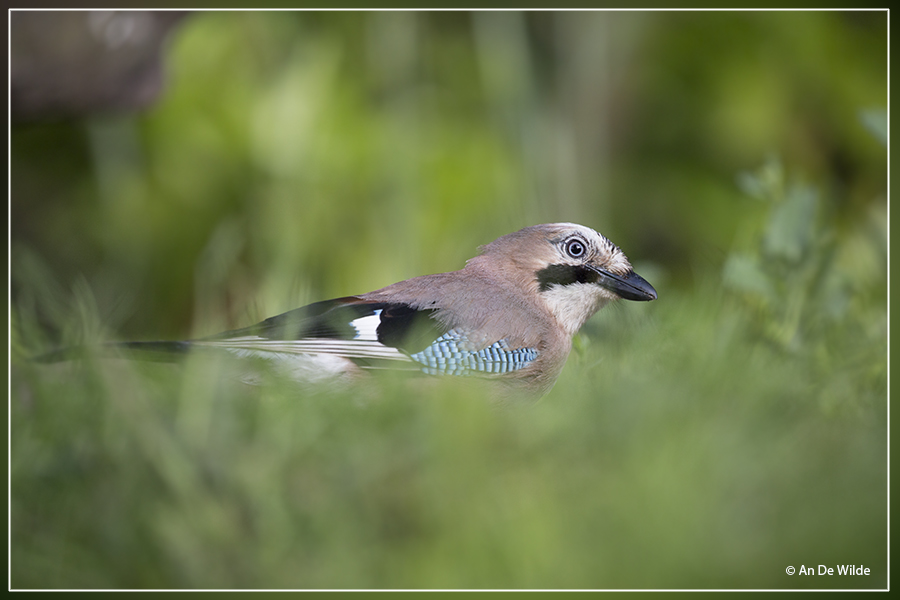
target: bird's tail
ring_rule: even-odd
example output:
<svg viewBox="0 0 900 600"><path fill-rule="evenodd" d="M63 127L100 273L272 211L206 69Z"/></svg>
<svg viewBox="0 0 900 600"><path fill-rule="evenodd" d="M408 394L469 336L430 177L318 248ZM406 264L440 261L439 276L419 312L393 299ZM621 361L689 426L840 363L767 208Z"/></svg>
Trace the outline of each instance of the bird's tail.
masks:
<svg viewBox="0 0 900 600"><path fill-rule="evenodd" d="M140 341L136 342L110 342L94 346L75 346L62 348L33 357L32 361L44 363L53 363L84 358L88 356L115 357L162 362L172 362L188 352L191 346L190 342L180 341Z"/></svg>

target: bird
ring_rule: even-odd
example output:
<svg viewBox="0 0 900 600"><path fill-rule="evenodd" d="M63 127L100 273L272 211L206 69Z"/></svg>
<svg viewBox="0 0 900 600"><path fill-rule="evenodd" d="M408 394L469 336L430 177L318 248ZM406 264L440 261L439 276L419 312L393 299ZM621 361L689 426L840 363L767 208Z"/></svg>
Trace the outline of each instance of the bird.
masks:
<svg viewBox="0 0 900 600"><path fill-rule="evenodd" d="M597 231L574 223L554 223L529 226L489 242L459 270L415 277L366 293L317 302L266 319L250 326L192 340L113 342L107 346L133 354L166 358L205 349L223 350L240 357L261 357L276 362L294 378L306 382L357 379L370 369L392 368L439 376L467 376L492 380L501 399L539 399L553 387L572 348L573 337L594 313L616 300L647 301L658 299L655 287L635 272L622 249ZM41 357L45 363L67 358L70 353L62 349Z"/></svg>

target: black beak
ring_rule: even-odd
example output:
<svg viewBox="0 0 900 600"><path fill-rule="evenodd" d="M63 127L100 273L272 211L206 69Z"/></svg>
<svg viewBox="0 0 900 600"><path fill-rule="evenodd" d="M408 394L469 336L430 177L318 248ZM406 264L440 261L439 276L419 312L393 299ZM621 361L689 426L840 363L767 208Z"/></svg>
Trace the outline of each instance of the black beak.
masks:
<svg viewBox="0 0 900 600"><path fill-rule="evenodd" d="M593 267L591 268L599 274L598 284L623 299L635 301L649 301L657 299L657 293L651 284L633 271L624 276L620 276L598 268Z"/></svg>

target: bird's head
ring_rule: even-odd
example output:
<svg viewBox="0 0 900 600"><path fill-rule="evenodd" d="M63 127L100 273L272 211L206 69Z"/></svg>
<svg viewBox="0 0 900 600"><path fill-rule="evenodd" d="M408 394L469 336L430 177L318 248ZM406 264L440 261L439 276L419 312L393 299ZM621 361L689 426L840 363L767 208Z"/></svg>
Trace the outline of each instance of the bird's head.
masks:
<svg viewBox="0 0 900 600"><path fill-rule="evenodd" d="M507 273L536 294L565 330L572 336L598 310L610 302L618 299L649 301L657 298L657 293L650 283L635 273L627 257L614 243L593 229L572 223L556 223L532 226L502 237L483 247L480 258L503 264Z"/></svg>

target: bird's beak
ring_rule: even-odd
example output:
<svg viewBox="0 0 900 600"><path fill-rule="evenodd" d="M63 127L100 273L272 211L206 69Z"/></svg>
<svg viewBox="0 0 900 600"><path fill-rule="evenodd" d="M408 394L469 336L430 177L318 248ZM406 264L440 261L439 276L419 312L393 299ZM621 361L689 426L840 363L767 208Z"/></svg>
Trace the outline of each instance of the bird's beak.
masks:
<svg viewBox="0 0 900 600"><path fill-rule="evenodd" d="M591 269L598 273L599 277L597 284L623 299L635 301L650 301L657 299L657 293L651 284L632 270L624 276L617 275L603 269L591 266Z"/></svg>

